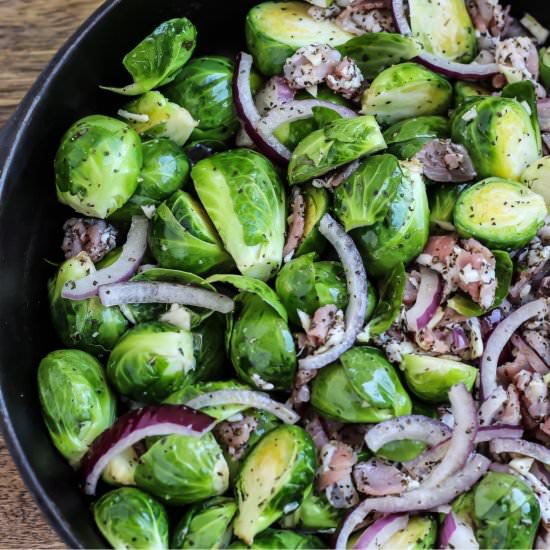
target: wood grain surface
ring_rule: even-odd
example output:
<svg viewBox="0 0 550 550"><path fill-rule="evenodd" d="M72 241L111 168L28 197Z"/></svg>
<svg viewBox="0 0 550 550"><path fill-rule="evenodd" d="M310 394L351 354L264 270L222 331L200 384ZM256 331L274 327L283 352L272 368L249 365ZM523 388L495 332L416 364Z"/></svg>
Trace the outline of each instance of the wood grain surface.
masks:
<svg viewBox="0 0 550 550"><path fill-rule="evenodd" d="M83 20L101 4L101 0L0 0L0 127L4 124L28 89L49 60ZM63 544L41 515L40 511L25 487L0 435L0 548L63 548Z"/></svg>

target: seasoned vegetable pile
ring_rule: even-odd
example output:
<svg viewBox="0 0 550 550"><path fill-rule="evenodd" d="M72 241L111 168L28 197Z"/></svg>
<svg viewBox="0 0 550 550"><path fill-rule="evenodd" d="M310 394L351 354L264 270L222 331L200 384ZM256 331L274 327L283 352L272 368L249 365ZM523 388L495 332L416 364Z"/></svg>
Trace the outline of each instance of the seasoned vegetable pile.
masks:
<svg viewBox="0 0 550 550"><path fill-rule="evenodd" d="M528 13L520 21L496 0L307 0L258 3L249 12L242 26L249 52L194 56L196 42L206 49L208 41L186 17L165 21L123 58L120 86L101 86L121 98L118 112L93 114L75 122L62 138L54 163L58 200L72 209L63 226L63 260L47 285L51 315L62 348L48 354L38 366L38 387L45 423L55 447L80 474L82 489L91 500L96 527L113 548L404 549L550 549L550 99L550 47L544 46L550 33Z"/></svg>

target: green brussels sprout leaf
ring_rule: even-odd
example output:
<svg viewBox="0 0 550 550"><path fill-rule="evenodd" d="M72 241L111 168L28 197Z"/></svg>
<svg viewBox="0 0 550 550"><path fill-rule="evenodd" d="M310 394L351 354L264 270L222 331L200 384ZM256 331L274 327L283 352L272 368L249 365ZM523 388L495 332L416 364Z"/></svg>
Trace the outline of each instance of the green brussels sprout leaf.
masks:
<svg viewBox="0 0 550 550"><path fill-rule="evenodd" d="M550 210L550 187L548 183L550 176L550 156L545 156L545 157L538 159L529 166L521 175L521 182L525 184L530 189L543 197L548 210Z"/></svg>

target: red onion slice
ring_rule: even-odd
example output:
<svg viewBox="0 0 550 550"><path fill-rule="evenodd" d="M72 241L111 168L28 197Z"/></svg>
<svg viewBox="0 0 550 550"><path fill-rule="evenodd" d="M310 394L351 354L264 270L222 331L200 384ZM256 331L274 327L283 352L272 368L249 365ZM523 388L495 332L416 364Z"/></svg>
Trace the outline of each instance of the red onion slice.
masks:
<svg viewBox="0 0 550 550"><path fill-rule="evenodd" d="M477 420L477 414L473 398L464 385L465 384L456 384L449 390L449 399L451 404L454 421L454 427L448 450L440 464L435 468L424 482L422 487L432 488L437 486L442 482L457 472L466 462L471 452L473 451L478 427Z"/></svg>
<svg viewBox="0 0 550 550"><path fill-rule="evenodd" d="M353 118L357 116L356 112L344 106L335 104L324 100L308 99L310 100L295 100L273 107L257 124L257 130L270 136L280 125L291 122L308 118L313 116L313 108L322 107L333 110L344 118Z"/></svg>
<svg viewBox="0 0 550 550"><path fill-rule="evenodd" d="M465 80L479 80L488 79L499 72L497 63L483 64L475 63L465 64L454 62L427 52L423 50L416 58L417 61L432 70L445 76ZM412 36L412 30L410 26L405 13L404 0L392 0L392 12L395 24L400 33L405 36Z"/></svg>
<svg viewBox="0 0 550 550"><path fill-rule="evenodd" d="M264 410L271 413L287 424L294 424L300 419L299 415L287 406L272 399L268 395L261 392L242 390L221 390L214 392L208 393L197 396L186 403L187 406L199 410L207 407L233 404L244 405L254 408Z"/></svg>
<svg viewBox="0 0 550 550"><path fill-rule="evenodd" d="M367 277L362 259L352 239L344 230L329 214L325 214L322 218L319 225L319 231L334 247L345 271L349 300L345 315L346 326L342 341L322 353L309 355L298 362L301 369L318 369L334 362L346 351L352 347L363 326L368 303L367 290Z"/></svg>
<svg viewBox="0 0 550 550"><path fill-rule="evenodd" d="M407 311L406 316L407 323L409 331L417 332L426 327L437 310L441 302L443 291L442 281L436 272L426 267L421 267L420 270L421 275L419 288L416 301L413 307Z"/></svg>
<svg viewBox="0 0 550 550"><path fill-rule="evenodd" d="M432 447L450 438L452 434L452 430L445 424L441 422L422 415L411 415L391 419L379 423L373 427L366 433L365 438L366 443L370 450L375 453L385 445L393 441L408 440L421 441Z"/></svg>
<svg viewBox="0 0 550 550"><path fill-rule="evenodd" d="M393 513L420 511L430 510L438 506L449 503L459 495L469 490L484 474L488 470L490 463L489 459L479 454L473 454L462 470L433 488L421 487L399 496L389 496L377 498L367 499L357 506L353 512L347 516L342 525L336 543L336 550L346 550L348 541L351 534L361 523L370 512Z"/></svg>
<svg viewBox="0 0 550 550"><path fill-rule="evenodd" d="M497 367L500 356L504 348L515 331L525 322L534 317L547 311L548 307L546 300L542 298L526 304L518 309L502 321L495 329L488 340L482 358L480 367L481 373L481 392L482 396L488 396L492 394L497 387Z"/></svg>
<svg viewBox="0 0 550 550"><path fill-rule="evenodd" d="M479 545L477 541L472 527L459 518L452 511L446 515L439 536L439 548L444 549L479 550Z"/></svg>
<svg viewBox="0 0 550 550"><path fill-rule="evenodd" d="M107 267L90 274L83 278L76 281L68 281L65 285L62 292L62 297L71 300L81 300L92 297L98 294L99 287L106 284L119 282L128 280L138 269L145 253L147 246L148 219L142 216L133 216L131 226L129 230L126 242L123 247L121 255L114 263Z"/></svg>
<svg viewBox="0 0 550 550"><path fill-rule="evenodd" d="M205 414L182 405L159 405L134 409L119 417L113 425L102 433L93 443L89 450L83 458L81 465L84 478L84 492L89 495L94 495L98 481L104 469L111 459L146 437L176 434L189 435L199 437L213 428L216 420Z"/></svg>
<svg viewBox="0 0 550 550"><path fill-rule="evenodd" d="M99 297L103 305L108 307L125 304L146 304L150 303L169 304L178 304L203 308L226 314L234 310L234 302L226 296L203 288L180 284L161 282L137 282L116 283L102 286L99 290Z"/></svg>
<svg viewBox="0 0 550 550"><path fill-rule="evenodd" d="M550 98L546 98L538 101L537 103L538 121L539 119L540 128L542 132L546 132L550 131Z"/></svg>
<svg viewBox="0 0 550 550"><path fill-rule="evenodd" d="M543 464L550 465L550 450L542 445L520 439L512 439L498 438L492 440L490 444L490 451L495 454L508 453L515 453L530 457L543 463Z"/></svg>
<svg viewBox="0 0 550 550"><path fill-rule="evenodd" d="M477 444L491 441L498 438L505 439L522 439L524 431L522 427L502 424L498 425L479 427L475 440L476 445Z"/></svg>
<svg viewBox="0 0 550 550"><path fill-rule="evenodd" d="M261 152L278 165L286 166L291 156L291 152L272 135L259 130L258 125L261 117L255 105L250 86L250 75L253 62L253 58L248 53L242 52L237 56L235 75L233 82L233 95L236 111L239 118L242 122L247 133L258 149Z"/></svg>
<svg viewBox="0 0 550 550"><path fill-rule="evenodd" d="M377 520L365 530L353 546L353 550L375 550L382 547L397 533L403 530L407 527L410 517L406 514L391 514Z"/></svg>

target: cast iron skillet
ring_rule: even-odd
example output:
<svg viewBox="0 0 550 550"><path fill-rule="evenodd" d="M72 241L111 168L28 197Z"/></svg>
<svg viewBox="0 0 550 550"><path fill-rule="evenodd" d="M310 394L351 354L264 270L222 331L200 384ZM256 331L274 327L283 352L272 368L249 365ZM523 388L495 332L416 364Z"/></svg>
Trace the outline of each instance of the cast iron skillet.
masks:
<svg viewBox="0 0 550 550"><path fill-rule="evenodd" d="M31 89L4 130L0 148L0 418L7 443L27 485L50 522L70 547L100 548L106 546L94 526L89 510L90 502L77 488L78 478L51 444L42 419L36 388L36 369L41 357L60 346L51 328L47 303L46 280L53 272L45 259L60 261L61 224L72 212L57 204L55 198L52 163L59 140L71 123L84 116L97 113L113 114L122 102L121 98L99 89L98 84L128 84L121 62L122 56L163 20L184 15L190 17L199 30L198 53L233 53L244 46L244 16L255 0L110 0L89 18L55 57ZM536 0L522 2L521 9L525 9L550 26L550 8Z"/></svg>

